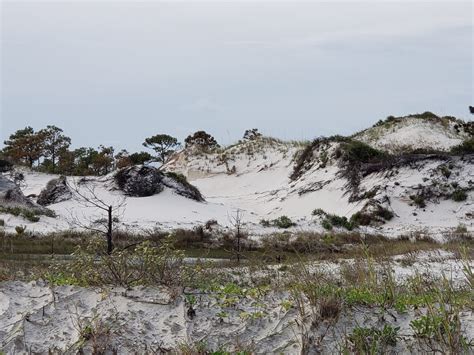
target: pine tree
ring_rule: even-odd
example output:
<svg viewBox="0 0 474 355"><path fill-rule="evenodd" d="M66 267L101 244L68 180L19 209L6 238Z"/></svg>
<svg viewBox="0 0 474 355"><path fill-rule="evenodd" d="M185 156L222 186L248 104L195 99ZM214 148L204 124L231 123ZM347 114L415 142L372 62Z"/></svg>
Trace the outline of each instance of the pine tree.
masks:
<svg viewBox="0 0 474 355"><path fill-rule="evenodd" d="M157 161L165 164L169 156L179 148L180 144L176 138L165 134L159 134L145 139L143 146L154 150L157 154Z"/></svg>
<svg viewBox="0 0 474 355"><path fill-rule="evenodd" d="M44 138L42 133L38 132L34 132L33 128L28 126L23 129L18 130L9 137L9 139L4 142L5 146L3 153L15 163L25 163L30 167L43 156L44 148Z"/></svg>
<svg viewBox="0 0 474 355"><path fill-rule="evenodd" d="M68 148L71 143L71 139L63 134L63 130L53 125L49 125L44 129L38 132L44 139L43 143L44 147L43 146L44 151L43 153L44 157L49 158L51 162L51 172L55 174L56 170L57 161L59 154L59 152Z"/></svg>

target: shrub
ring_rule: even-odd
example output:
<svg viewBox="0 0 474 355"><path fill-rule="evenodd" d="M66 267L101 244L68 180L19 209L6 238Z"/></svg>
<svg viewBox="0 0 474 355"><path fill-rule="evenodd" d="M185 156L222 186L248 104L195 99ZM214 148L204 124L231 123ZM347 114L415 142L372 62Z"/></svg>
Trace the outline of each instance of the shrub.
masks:
<svg viewBox="0 0 474 355"><path fill-rule="evenodd" d="M268 227L273 226L283 229L286 229L296 225L290 218L284 215L282 216L281 216L276 219L271 220L261 219L259 223L264 227Z"/></svg>
<svg viewBox="0 0 474 355"><path fill-rule="evenodd" d="M6 160L0 159L0 173L5 172L11 171L12 170L13 166L10 162Z"/></svg>
<svg viewBox="0 0 474 355"><path fill-rule="evenodd" d="M441 169L441 173L447 178L449 178L451 176L451 172L447 166L446 165L442 165L440 169Z"/></svg>
<svg viewBox="0 0 474 355"><path fill-rule="evenodd" d="M38 222L40 219L41 218L37 216L34 211L25 209L24 211L23 209L23 217L27 219L28 221L33 222Z"/></svg>
<svg viewBox="0 0 474 355"><path fill-rule="evenodd" d="M426 205L425 200L423 196L418 194L419 195L411 195L410 198L418 207L422 208L426 207Z"/></svg>
<svg viewBox="0 0 474 355"><path fill-rule="evenodd" d="M2 219L0 219L0 227L4 227L5 225L5 221Z"/></svg>
<svg viewBox="0 0 474 355"><path fill-rule="evenodd" d="M352 215L350 220L351 220L353 224L357 225L366 226L370 225L372 221L372 216L369 215L360 211Z"/></svg>
<svg viewBox="0 0 474 355"><path fill-rule="evenodd" d="M185 146L186 148L192 146L197 146L201 148L205 148L210 149L220 147L214 137L211 136L211 135L204 131L198 131L193 134L188 136L185 140Z"/></svg>
<svg viewBox="0 0 474 355"><path fill-rule="evenodd" d="M319 208L314 210L313 209L312 214L314 216L326 216L327 214L323 209Z"/></svg>
<svg viewBox="0 0 474 355"><path fill-rule="evenodd" d="M276 227L284 229L289 228L296 225L290 218L284 215L272 221L274 222L273 223Z"/></svg>
<svg viewBox="0 0 474 355"><path fill-rule="evenodd" d="M409 117L422 118L428 118L426 119L433 118L438 118L440 117L430 111L426 111L420 114L415 114L409 115Z"/></svg>
<svg viewBox="0 0 474 355"><path fill-rule="evenodd" d="M15 230L18 235L23 235L27 227L25 226L17 226L16 225Z"/></svg>
<svg viewBox="0 0 474 355"><path fill-rule="evenodd" d="M147 241L125 249L115 249L111 255L103 254L97 255L97 250L105 250L102 240L92 240L85 248L79 246L73 255L73 260L66 265L60 264L51 267L45 277L52 284L73 284L85 286L119 285L125 287L130 287L136 285L153 285L180 286L187 275L187 270L184 261L184 254L179 250L174 249L171 238L163 239L156 247Z"/></svg>
<svg viewBox="0 0 474 355"><path fill-rule="evenodd" d="M474 154L474 138L469 138L464 141L460 144L456 146L452 147L451 152L455 154Z"/></svg>
<svg viewBox="0 0 474 355"><path fill-rule="evenodd" d="M184 185L184 184L188 184L187 178L182 174L181 173L171 172L166 172L166 174L165 175L180 183Z"/></svg>
<svg viewBox="0 0 474 355"><path fill-rule="evenodd" d="M468 231L466 225L462 224L460 224L456 227L455 232L457 233L464 234L462 233L467 233Z"/></svg>
<svg viewBox="0 0 474 355"><path fill-rule="evenodd" d="M336 297L325 297L320 300L319 305L319 314L322 320L337 320L342 309L342 302L340 298Z"/></svg>
<svg viewBox="0 0 474 355"><path fill-rule="evenodd" d="M376 212L378 216L388 221L389 220L390 220L394 217L394 213L391 211L385 208L381 208Z"/></svg>
<svg viewBox="0 0 474 355"><path fill-rule="evenodd" d="M333 226L346 228L346 229L350 230L354 227L352 225L345 216L341 217L342 216L333 215L329 215L328 217L330 221Z"/></svg>
<svg viewBox="0 0 474 355"><path fill-rule="evenodd" d="M328 230L332 230L333 226L332 225L328 219L324 219L321 224L324 229Z"/></svg>
<svg viewBox="0 0 474 355"><path fill-rule="evenodd" d="M53 210L47 209L31 209L19 207L0 207L0 212L3 213L10 214L14 216L21 216L31 222L38 222L40 219L39 215L43 215L54 218L56 216Z"/></svg>
<svg viewBox="0 0 474 355"><path fill-rule="evenodd" d="M458 189L454 191L451 197L453 201L460 202L465 201L467 198L467 194L464 190L460 189Z"/></svg>
<svg viewBox="0 0 474 355"><path fill-rule="evenodd" d="M322 225L324 229L331 230L333 226L334 227L340 227L344 228L348 230L352 230L354 228L354 224L345 217L343 216L339 216L332 214L326 214L326 218L322 221Z"/></svg>
<svg viewBox="0 0 474 355"><path fill-rule="evenodd" d="M368 163L374 160L385 156L386 154L372 147L365 143L354 140L341 144L343 152L342 159L351 163Z"/></svg>
<svg viewBox="0 0 474 355"><path fill-rule="evenodd" d="M258 130L257 128L252 128L254 129L249 129L245 131L243 138L245 140L256 140L262 136L262 135Z"/></svg>

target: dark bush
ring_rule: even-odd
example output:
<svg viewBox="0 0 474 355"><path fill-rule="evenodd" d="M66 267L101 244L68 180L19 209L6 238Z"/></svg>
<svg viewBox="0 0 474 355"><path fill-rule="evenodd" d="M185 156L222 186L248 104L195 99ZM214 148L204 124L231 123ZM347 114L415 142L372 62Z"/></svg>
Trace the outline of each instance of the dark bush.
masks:
<svg viewBox="0 0 474 355"><path fill-rule="evenodd" d="M260 220L260 224L265 227L267 227L274 226L279 228L286 229L296 225L290 218L284 215L270 221L265 219Z"/></svg>
<svg viewBox="0 0 474 355"><path fill-rule="evenodd" d="M342 159L350 163L368 163L386 156L386 154L362 142L354 140L350 141L342 144L343 154Z"/></svg>
<svg viewBox="0 0 474 355"><path fill-rule="evenodd" d="M467 198L467 194L464 190L460 189L458 189L454 191L451 197L453 201L460 202L465 201Z"/></svg>
<svg viewBox="0 0 474 355"><path fill-rule="evenodd" d="M467 139L460 144L452 148L451 151L453 154L457 154L461 155L466 154L474 154L474 138L469 138L471 139Z"/></svg>
<svg viewBox="0 0 474 355"><path fill-rule="evenodd" d="M12 170L13 166L10 162L6 160L0 159L0 173L7 172Z"/></svg>
<svg viewBox="0 0 474 355"><path fill-rule="evenodd" d="M328 219L324 219L321 224L324 229L328 230L332 230L333 226L332 225Z"/></svg>
<svg viewBox="0 0 474 355"><path fill-rule="evenodd" d="M273 223L276 227L285 229L297 225L288 217L283 215L273 221Z"/></svg>
<svg viewBox="0 0 474 355"><path fill-rule="evenodd" d="M204 131L198 131L193 134L188 136L185 140L185 147L196 146L200 147L201 148L207 148L209 149L219 147L219 146L217 142L214 137L211 136L211 135Z"/></svg>
<svg viewBox="0 0 474 355"><path fill-rule="evenodd" d="M323 209L319 208L314 210L313 209L312 214L314 216L326 216L327 214Z"/></svg>
<svg viewBox="0 0 474 355"><path fill-rule="evenodd" d="M424 197L421 195L411 195L410 198L418 207L422 208L426 207L426 205Z"/></svg>

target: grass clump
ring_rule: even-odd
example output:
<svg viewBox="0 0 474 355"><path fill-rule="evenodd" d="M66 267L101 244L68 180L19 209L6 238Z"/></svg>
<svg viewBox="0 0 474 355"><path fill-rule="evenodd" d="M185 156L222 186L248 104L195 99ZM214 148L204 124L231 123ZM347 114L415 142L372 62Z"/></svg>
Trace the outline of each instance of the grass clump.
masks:
<svg viewBox="0 0 474 355"><path fill-rule="evenodd" d="M466 200L467 199L467 195L466 191L465 191L461 189L457 189L452 193L451 198L453 200L456 202L461 202Z"/></svg>
<svg viewBox="0 0 474 355"><path fill-rule="evenodd" d="M348 338L351 344L352 352L363 354L374 354L385 353L387 347L396 345L397 341L401 338L398 333L400 328L385 324L383 328L381 329L373 327L368 328L356 326Z"/></svg>
<svg viewBox="0 0 474 355"><path fill-rule="evenodd" d="M0 206L0 213L10 214L14 216L18 216L22 217L27 220L34 223L39 221L41 215L55 218L55 214L52 210L46 209L25 208L16 206L17 207L8 207Z"/></svg>

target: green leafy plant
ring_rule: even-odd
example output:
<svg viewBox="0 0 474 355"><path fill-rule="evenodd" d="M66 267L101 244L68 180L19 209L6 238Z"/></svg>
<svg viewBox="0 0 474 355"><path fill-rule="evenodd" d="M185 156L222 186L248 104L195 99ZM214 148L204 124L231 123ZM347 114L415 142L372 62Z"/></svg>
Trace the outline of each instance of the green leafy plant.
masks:
<svg viewBox="0 0 474 355"><path fill-rule="evenodd" d="M379 329L374 327L369 328L359 327L354 328L352 332L349 336L349 340L353 345L353 350L358 353L371 354L375 354L384 353L384 352L388 346L395 346L400 336L397 334L400 328L385 324L383 328Z"/></svg>

